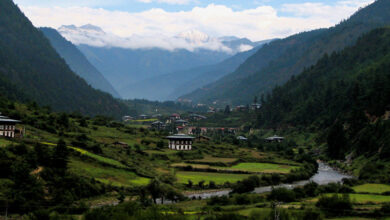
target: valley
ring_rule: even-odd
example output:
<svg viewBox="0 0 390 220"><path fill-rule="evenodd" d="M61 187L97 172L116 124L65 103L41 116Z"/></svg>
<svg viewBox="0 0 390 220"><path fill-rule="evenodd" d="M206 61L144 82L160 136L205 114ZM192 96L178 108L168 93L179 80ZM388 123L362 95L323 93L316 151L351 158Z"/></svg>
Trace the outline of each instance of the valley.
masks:
<svg viewBox="0 0 390 220"><path fill-rule="evenodd" d="M390 219L390 26L390 2L386 0L323 2L313 3L264 1L261 5L239 2L237 8L223 3L205 5L199 1L144 1L107 3L103 4L97 1L92 4L54 1L42 8L41 2L25 2L18 0L1 0L0 5L0 219L41 220L258 220Z"/></svg>

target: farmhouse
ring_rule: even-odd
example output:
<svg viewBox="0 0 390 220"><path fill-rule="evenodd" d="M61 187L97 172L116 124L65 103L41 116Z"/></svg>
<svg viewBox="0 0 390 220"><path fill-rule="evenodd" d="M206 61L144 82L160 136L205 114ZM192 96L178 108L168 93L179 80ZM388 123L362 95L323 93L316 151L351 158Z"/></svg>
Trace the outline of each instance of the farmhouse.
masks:
<svg viewBox="0 0 390 220"><path fill-rule="evenodd" d="M166 125L162 122L160 121L156 121L151 124L151 128L158 129L156 130L161 130L165 129Z"/></svg>
<svg viewBox="0 0 390 220"><path fill-rule="evenodd" d="M265 139L266 142L282 142L284 139L284 137L279 137L281 136L274 135L274 136L266 138Z"/></svg>
<svg viewBox="0 0 390 220"><path fill-rule="evenodd" d="M8 118L8 117L0 115L0 136L8 137L10 138L14 138L15 136L15 125L20 122L20 121Z"/></svg>
<svg viewBox="0 0 390 220"><path fill-rule="evenodd" d="M192 145L194 137L183 134L178 134L174 135L165 137L169 140L169 149L176 150L192 150Z"/></svg>

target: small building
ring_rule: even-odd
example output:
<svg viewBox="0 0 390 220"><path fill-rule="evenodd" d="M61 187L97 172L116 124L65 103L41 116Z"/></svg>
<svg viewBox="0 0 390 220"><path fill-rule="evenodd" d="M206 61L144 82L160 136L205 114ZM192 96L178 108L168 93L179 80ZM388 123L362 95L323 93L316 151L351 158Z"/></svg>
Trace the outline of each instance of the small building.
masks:
<svg viewBox="0 0 390 220"><path fill-rule="evenodd" d="M282 142L284 139L284 137L279 137L281 136L273 135L275 136L265 138L265 141L268 142Z"/></svg>
<svg viewBox="0 0 390 220"><path fill-rule="evenodd" d="M135 119L131 116L123 116L122 119L124 122L127 122L133 120Z"/></svg>
<svg viewBox="0 0 390 220"><path fill-rule="evenodd" d="M156 121L151 124L151 128L158 129L156 130L161 130L165 129L166 125L162 122L160 121Z"/></svg>
<svg viewBox="0 0 390 220"><path fill-rule="evenodd" d="M0 114L0 136L12 138L16 137L15 136L16 124L21 122L18 120L11 119L5 116L1 116Z"/></svg>
<svg viewBox="0 0 390 220"><path fill-rule="evenodd" d="M168 136L165 138L169 140L169 149L176 150L192 150L192 145L194 137L188 135L182 134L178 134L174 135Z"/></svg>
<svg viewBox="0 0 390 220"><path fill-rule="evenodd" d="M140 114L138 118L142 120L151 118L147 115L143 114L141 116Z"/></svg>
<svg viewBox="0 0 390 220"><path fill-rule="evenodd" d="M238 135L237 140L242 141L246 141L249 140L245 137L243 136L239 136Z"/></svg>
<svg viewBox="0 0 390 220"><path fill-rule="evenodd" d="M251 105L252 110L256 110L261 109L262 105L257 103L255 103Z"/></svg>
<svg viewBox="0 0 390 220"><path fill-rule="evenodd" d="M207 117L202 115L196 114L191 114L190 117L191 120L196 121L207 119Z"/></svg>
<svg viewBox="0 0 390 220"><path fill-rule="evenodd" d="M180 120L176 120L175 123L176 126L180 126L184 127L189 123L185 120L179 119Z"/></svg>

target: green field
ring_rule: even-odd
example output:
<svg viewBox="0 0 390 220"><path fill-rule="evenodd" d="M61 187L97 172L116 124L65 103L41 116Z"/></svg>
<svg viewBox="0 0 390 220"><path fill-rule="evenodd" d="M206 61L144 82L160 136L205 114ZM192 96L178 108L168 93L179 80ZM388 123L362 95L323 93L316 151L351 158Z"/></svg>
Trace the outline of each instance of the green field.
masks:
<svg viewBox="0 0 390 220"><path fill-rule="evenodd" d="M247 171L251 172L268 173L287 173L292 172L290 171L299 167L295 166L292 166L276 164L268 163L241 163L225 169L232 170Z"/></svg>
<svg viewBox="0 0 390 220"><path fill-rule="evenodd" d="M223 158L217 157L207 156L202 159L192 160L192 162L196 162L213 163L232 163L238 160L236 159L238 158Z"/></svg>
<svg viewBox="0 0 390 220"><path fill-rule="evenodd" d="M83 155L87 156L94 159L99 162L116 167L121 168L127 168L126 166L122 164L118 161L105 157L100 156L87 151L86 150L74 147L68 147L82 154Z"/></svg>
<svg viewBox="0 0 390 220"><path fill-rule="evenodd" d="M96 180L106 184L111 184L114 186L127 186L144 185L148 184L149 180L148 178L140 177L134 173L126 170L118 169L110 167L104 167L100 165L85 162L78 159L73 158L70 162L70 171L79 175L89 178L95 178Z"/></svg>
<svg viewBox="0 0 390 220"><path fill-rule="evenodd" d="M362 185L361 185L353 187L354 191L358 193L369 193L380 194L386 192L390 192L390 185L380 184L364 184Z"/></svg>
<svg viewBox="0 0 390 220"><path fill-rule="evenodd" d="M186 184L190 180L195 184L203 180L208 184L210 181L214 181L217 184L222 184L226 182L228 182L233 183L244 179L250 176L249 174L234 174L222 173L202 172L194 172L180 171L176 173L176 177L178 178L178 182Z"/></svg>
<svg viewBox="0 0 390 220"><path fill-rule="evenodd" d="M374 203L385 203L390 202L390 196L379 195L365 194L349 194L350 198L353 203L361 204ZM334 194L325 194L325 196L331 196ZM318 197L317 199L311 201L317 201Z"/></svg>

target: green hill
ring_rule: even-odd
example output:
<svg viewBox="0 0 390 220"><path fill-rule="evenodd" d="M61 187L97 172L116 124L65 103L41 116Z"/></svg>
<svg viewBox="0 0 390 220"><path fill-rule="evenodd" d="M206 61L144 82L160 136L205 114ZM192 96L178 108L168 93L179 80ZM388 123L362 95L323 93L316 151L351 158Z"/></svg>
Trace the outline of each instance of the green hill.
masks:
<svg viewBox="0 0 390 220"><path fill-rule="evenodd" d="M31 100L43 105L50 105L54 110L58 110L71 112L76 111L90 115L103 114L113 116L119 116L127 113L127 107L116 100L110 95L96 90L90 87L86 82L71 71L65 62L56 52L51 46L49 42L40 31L36 29L11 0L0 1L0 87L8 97L24 101Z"/></svg>
<svg viewBox="0 0 390 220"><path fill-rule="evenodd" d="M363 9L360 10L347 20L342 22L334 27L327 29L321 29L303 33L292 36L285 39L274 41L262 48L239 67L236 71L209 85L190 94L181 97L190 99L196 102L207 103L218 101L220 105L231 104L239 104L250 103L254 97L268 92L276 85L281 85L293 76L298 74L308 67L314 64L326 53L331 54L355 43L357 38L363 34L375 28L382 27L390 24L390 2L386 0L379 0Z"/></svg>
<svg viewBox="0 0 390 220"><path fill-rule="evenodd" d="M355 46L347 48L339 53L334 53L330 56L326 55L315 65L306 70L300 75L289 80L284 86L275 88L272 93L267 97L259 114L256 125L260 127L275 128L286 128L291 127L319 132L318 143L327 143L326 152L330 159L344 159L348 154L351 159L355 159L355 163L347 169L353 170L362 179L385 182L389 180L389 172L388 159L390 155L390 123L389 119L390 105L390 28L382 28L374 30L360 38Z"/></svg>

